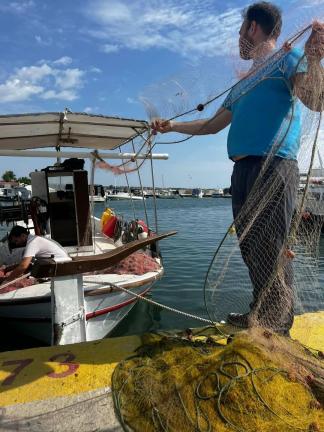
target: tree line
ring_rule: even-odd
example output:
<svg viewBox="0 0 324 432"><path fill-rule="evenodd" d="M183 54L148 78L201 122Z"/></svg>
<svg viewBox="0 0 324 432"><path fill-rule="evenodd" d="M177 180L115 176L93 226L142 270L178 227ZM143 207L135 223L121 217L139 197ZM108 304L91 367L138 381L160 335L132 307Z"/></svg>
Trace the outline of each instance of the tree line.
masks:
<svg viewBox="0 0 324 432"><path fill-rule="evenodd" d="M6 182L17 181L26 185L30 185L31 183L31 179L28 177L24 176L17 178L13 171L11 170L7 170L9 171L5 171L2 176L2 180Z"/></svg>

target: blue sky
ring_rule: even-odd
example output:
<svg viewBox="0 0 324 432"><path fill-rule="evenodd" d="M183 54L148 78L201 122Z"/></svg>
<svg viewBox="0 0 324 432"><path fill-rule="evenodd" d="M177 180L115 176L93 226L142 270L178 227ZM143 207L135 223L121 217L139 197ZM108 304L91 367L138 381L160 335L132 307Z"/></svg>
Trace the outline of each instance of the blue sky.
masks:
<svg viewBox="0 0 324 432"><path fill-rule="evenodd" d="M188 0L77 0L71 1L55 0L0 0L1 47L0 68L0 113L4 114L29 112L62 111L66 107L75 112L85 112L147 120L150 112L163 116L175 115L185 108L194 106L236 80L236 70L241 68L237 55L237 42L242 10L248 3L244 1ZM169 154L170 160L155 163L158 186L163 182L166 186L215 187L229 186L232 163L226 157L226 130L217 136L201 137L179 144L158 146L155 151ZM284 25L283 37L296 31L300 26L324 15L323 0L291 0L282 2ZM10 158L0 158L0 174L11 167L18 176L26 175L33 169L48 165L50 161ZM114 183L114 177L104 172L96 171L96 181L105 184ZM216 104L210 108L210 114L218 108ZM147 100L150 110L146 109L143 99ZM117 184L124 184L123 179L118 179ZM181 93L181 98L175 98Z"/></svg>

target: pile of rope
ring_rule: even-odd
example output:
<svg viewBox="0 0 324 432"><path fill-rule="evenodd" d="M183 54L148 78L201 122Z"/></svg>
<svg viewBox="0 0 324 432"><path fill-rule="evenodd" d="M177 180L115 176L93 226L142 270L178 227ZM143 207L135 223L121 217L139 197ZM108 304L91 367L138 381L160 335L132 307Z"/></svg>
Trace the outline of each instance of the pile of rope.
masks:
<svg viewBox="0 0 324 432"><path fill-rule="evenodd" d="M114 371L112 382L115 409L124 430L129 430L145 432L154 431L222 432L235 430L240 432L255 431L269 432L298 431L324 431L324 394L323 389L324 367L323 354L305 349L301 344L261 329L254 329L240 333L225 343L214 337L187 338L150 336L146 344L141 347L136 355L120 363Z"/></svg>

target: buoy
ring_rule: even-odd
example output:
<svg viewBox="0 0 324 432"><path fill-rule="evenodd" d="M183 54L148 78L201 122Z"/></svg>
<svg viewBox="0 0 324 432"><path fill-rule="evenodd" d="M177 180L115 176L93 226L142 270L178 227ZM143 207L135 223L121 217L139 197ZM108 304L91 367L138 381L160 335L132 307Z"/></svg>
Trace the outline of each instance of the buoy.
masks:
<svg viewBox="0 0 324 432"><path fill-rule="evenodd" d="M148 226L146 224L143 220L137 220L138 227L139 226L141 226L143 228L143 232L148 233L149 229L148 231Z"/></svg>
<svg viewBox="0 0 324 432"><path fill-rule="evenodd" d="M107 236L112 238L114 235L116 225L117 221L117 217L114 215L112 215L106 222L102 229L103 234L104 234Z"/></svg>
<svg viewBox="0 0 324 432"><path fill-rule="evenodd" d="M103 213L102 212L101 221L101 225L102 231L105 225L110 218L115 215L112 209L108 208L107 207Z"/></svg>

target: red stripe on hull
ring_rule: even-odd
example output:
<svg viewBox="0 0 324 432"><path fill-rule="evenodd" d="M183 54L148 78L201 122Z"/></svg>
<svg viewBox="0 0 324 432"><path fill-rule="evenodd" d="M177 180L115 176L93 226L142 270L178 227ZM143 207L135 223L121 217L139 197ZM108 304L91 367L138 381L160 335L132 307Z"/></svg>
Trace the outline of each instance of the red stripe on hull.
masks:
<svg viewBox="0 0 324 432"><path fill-rule="evenodd" d="M134 297L134 298L128 300L122 303L115 305L96 311L86 314L86 320L88 320L108 313L114 311L118 310L136 301L138 297ZM139 294L139 296L143 297L152 288L150 287L146 289L146 290Z"/></svg>

